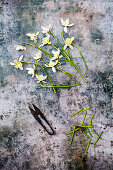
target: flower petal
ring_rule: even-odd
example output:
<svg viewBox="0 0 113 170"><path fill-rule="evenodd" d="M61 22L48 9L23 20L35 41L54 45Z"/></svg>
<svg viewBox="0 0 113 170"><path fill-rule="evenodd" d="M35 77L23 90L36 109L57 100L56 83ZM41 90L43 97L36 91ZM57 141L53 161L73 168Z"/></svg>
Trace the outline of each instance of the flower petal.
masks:
<svg viewBox="0 0 113 170"><path fill-rule="evenodd" d="M63 19L61 17L61 23L63 26L64 22Z"/></svg>
<svg viewBox="0 0 113 170"><path fill-rule="evenodd" d="M39 32L37 32L36 35L37 37L39 34Z"/></svg>
<svg viewBox="0 0 113 170"><path fill-rule="evenodd" d="M52 61L58 59L58 57L57 56L53 56L55 57L51 58Z"/></svg>
<svg viewBox="0 0 113 170"><path fill-rule="evenodd" d="M22 54L19 58L19 62L20 61L22 60L24 56Z"/></svg>
<svg viewBox="0 0 113 170"><path fill-rule="evenodd" d="M69 27L74 26L74 24L70 24L68 25Z"/></svg>
<svg viewBox="0 0 113 170"><path fill-rule="evenodd" d="M73 49L73 46L72 45L68 46L72 49Z"/></svg>
<svg viewBox="0 0 113 170"><path fill-rule="evenodd" d="M67 46L66 44L64 47L64 51L67 47Z"/></svg>
<svg viewBox="0 0 113 170"><path fill-rule="evenodd" d="M67 33L67 27L64 27L64 32Z"/></svg>
<svg viewBox="0 0 113 170"><path fill-rule="evenodd" d="M71 40L72 41L76 38L72 37Z"/></svg>
<svg viewBox="0 0 113 170"><path fill-rule="evenodd" d="M55 72L56 72L56 71L55 67L52 67L52 71Z"/></svg>
<svg viewBox="0 0 113 170"><path fill-rule="evenodd" d="M10 62L10 65L15 65L15 63Z"/></svg>

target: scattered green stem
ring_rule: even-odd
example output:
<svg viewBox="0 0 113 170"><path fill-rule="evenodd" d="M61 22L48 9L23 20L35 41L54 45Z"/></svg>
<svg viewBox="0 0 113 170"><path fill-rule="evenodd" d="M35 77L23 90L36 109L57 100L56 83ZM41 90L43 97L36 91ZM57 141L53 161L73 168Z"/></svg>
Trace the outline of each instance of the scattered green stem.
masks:
<svg viewBox="0 0 113 170"><path fill-rule="evenodd" d="M86 125L87 124L83 124L87 127L86 128L91 137L93 137L90 131L89 130L89 129Z"/></svg>
<svg viewBox="0 0 113 170"><path fill-rule="evenodd" d="M68 135L72 133L73 133L73 131L71 131L65 134ZM78 130L80 129L78 128L74 130L74 132Z"/></svg>
<svg viewBox="0 0 113 170"><path fill-rule="evenodd" d="M93 145L95 145L101 136L103 132L103 130L99 135L97 139L96 140Z"/></svg>
<svg viewBox="0 0 113 170"><path fill-rule="evenodd" d="M71 44L74 45L76 47L80 54L83 60L87 70L88 70L88 67L84 58L81 52L77 46L73 43Z"/></svg>
<svg viewBox="0 0 113 170"><path fill-rule="evenodd" d="M77 113L85 111L91 108L89 107L85 109L81 109L72 115L70 116L72 117L76 115Z"/></svg>
<svg viewBox="0 0 113 170"><path fill-rule="evenodd" d="M91 127L92 125L92 120L95 114L94 113L91 117L90 122Z"/></svg>
<svg viewBox="0 0 113 170"><path fill-rule="evenodd" d="M92 138L83 131L84 135L88 137L90 139Z"/></svg>
<svg viewBox="0 0 113 170"><path fill-rule="evenodd" d="M98 137L100 135L98 134L97 133L95 130L91 129ZM101 137L100 139L102 139Z"/></svg>
<svg viewBox="0 0 113 170"><path fill-rule="evenodd" d="M84 123L87 112L86 110L85 112L84 117L81 125L83 125L83 123Z"/></svg>
<svg viewBox="0 0 113 170"><path fill-rule="evenodd" d="M88 150L91 139L89 139L86 149L86 153Z"/></svg>
<svg viewBox="0 0 113 170"><path fill-rule="evenodd" d="M87 127L92 128L94 126L89 126L81 125L77 125L80 127Z"/></svg>
<svg viewBox="0 0 113 170"><path fill-rule="evenodd" d="M70 142L71 145L74 137L75 130L75 127L74 125L72 136Z"/></svg>

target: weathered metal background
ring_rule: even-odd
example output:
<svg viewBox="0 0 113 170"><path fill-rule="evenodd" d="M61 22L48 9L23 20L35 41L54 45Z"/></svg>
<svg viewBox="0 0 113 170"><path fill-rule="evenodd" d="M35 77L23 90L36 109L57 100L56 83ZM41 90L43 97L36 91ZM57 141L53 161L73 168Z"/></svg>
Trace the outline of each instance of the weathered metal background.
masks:
<svg viewBox="0 0 113 170"><path fill-rule="evenodd" d="M3 170L57 170L113 170L113 114L112 110L113 106L112 92L113 46L113 0L107 0L41 0L1 0L0 3L0 80L0 160L0 169ZM71 23L75 23L74 27L69 29L70 31L70 36L74 36L76 39L76 43L80 48L87 62L89 69L87 72L79 54L73 55L74 60L89 82L86 85L79 76L77 76L79 81L83 83L83 87L75 87L68 89L58 89L56 94L50 89L45 89L38 86L35 80L28 75L26 71L21 71L10 66L9 62L13 61L18 55L23 54L28 58L32 57L33 52L31 48L28 48L26 52L17 52L13 45L28 41L25 33L41 31L41 25L51 24L54 28L53 29L54 34L61 40L61 32L62 28L60 22L61 17L62 19L70 18ZM81 121L81 115L76 117L70 118L70 115L79 109L88 107L92 108L88 112L89 118L94 113L93 125L98 132L104 131L102 136L103 140L99 140L95 148L91 142L91 144L87 154L85 150L88 140L83 134L80 134L75 137L71 146L69 143L71 136L66 136L65 133L70 131L73 128L74 124ZM40 126L31 115L27 106L27 101L35 104L42 110L53 125L56 130L56 136L49 136ZM66 84L71 80L66 77L63 78L63 75L58 73L55 78L58 82ZM78 75L76 71L67 65L68 69L72 72ZM75 48L74 54L77 52Z"/></svg>

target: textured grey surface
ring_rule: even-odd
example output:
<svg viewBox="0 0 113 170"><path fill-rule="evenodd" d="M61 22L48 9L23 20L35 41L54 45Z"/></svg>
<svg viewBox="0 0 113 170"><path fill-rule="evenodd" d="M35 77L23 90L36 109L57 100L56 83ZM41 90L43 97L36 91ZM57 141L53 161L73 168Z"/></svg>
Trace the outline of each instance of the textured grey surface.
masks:
<svg viewBox="0 0 113 170"><path fill-rule="evenodd" d="M112 84L113 56L113 0L83 0L85 1L78 0L46 0L2 0L0 3L0 80L0 151L0 169L3 170L45 170L112 170L113 168L113 114ZM79 81L83 83L83 87L75 87L68 89L58 89L56 94L50 89L45 89L38 86L35 79L33 79L28 75L26 71L21 71L10 66L9 63L21 54L24 54L25 56L30 58L34 53L31 48L28 48L26 52L19 52L15 50L14 45L19 43L29 41L25 33L41 31L41 25L51 24L54 27L53 32L61 41L61 28L60 20L61 16L63 19L70 18L71 23L75 23L74 27L69 29L70 31L70 36L74 36L76 38L75 42L80 48L85 58L89 68L87 72L78 53L76 53L76 57L73 55L74 60L89 82L86 85L79 76L77 76ZM94 113L95 113L93 124L98 132L103 130L104 132L102 136L103 140L99 140L95 148L91 142L91 144L87 154L85 150L87 143L87 138L82 134L75 136L72 146L69 143L71 137L64 134L73 128L75 122L80 122L82 115L72 119L70 115L79 109L88 107L89 105L91 109L88 113L89 117ZM27 104L29 102L34 103L42 110L53 125L56 130L56 135L50 136L45 132L35 120L30 113ZM59 82L65 84L71 80L58 73L55 78ZM66 64L70 71L76 74L77 72Z"/></svg>

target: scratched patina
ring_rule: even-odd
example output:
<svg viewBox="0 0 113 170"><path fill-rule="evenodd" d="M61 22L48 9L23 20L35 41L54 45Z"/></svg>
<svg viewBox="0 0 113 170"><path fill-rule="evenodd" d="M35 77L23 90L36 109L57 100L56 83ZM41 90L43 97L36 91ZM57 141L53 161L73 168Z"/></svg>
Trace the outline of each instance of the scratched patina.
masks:
<svg viewBox="0 0 113 170"><path fill-rule="evenodd" d="M113 57L113 0L107 0L50 0L1 0L0 3L0 170L27 170L82 170L111 170L113 166L113 111L112 113L113 105L112 93ZM69 18L71 22L76 24L71 28L69 28L69 35L75 37L75 42L81 50L86 60L89 70L86 70L81 58L75 48L73 52L73 57L81 71L88 80L87 84L78 76L77 72L67 64L65 68L67 67L69 71L76 74L79 81L83 83L81 87L76 87L65 89L58 89L56 94L50 89L40 88L35 79L33 79L28 75L26 71L22 71L14 68L8 63L17 58L19 55L24 54L26 58L30 58L32 56L33 52L32 48L27 48L27 52L19 52L15 50L14 45L17 44L28 41L27 33L41 31L41 25L45 25L50 23L53 27L54 34L62 41L61 32L62 29L60 21L61 18L65 19ZM65 133L73 129L74 123L81 123L82 113L75 118L71 118L70 115L75 113L78 109L90 107L89 115L88 119L94 112L93 124L98 132L98 133L103 130L102 140L99 140L95 147L91 143L87 153L84 151L87 145L88 139L81 133L74 138L72 145L69 144L71 136L66 136ZM29 111L27 104L29 102L36 104L46 116L56 130L56 135L50 137L39 125ZM59 73L57 74L52 74L51 77L59 83L66 84L70 82L70 79Z"/></svg>

